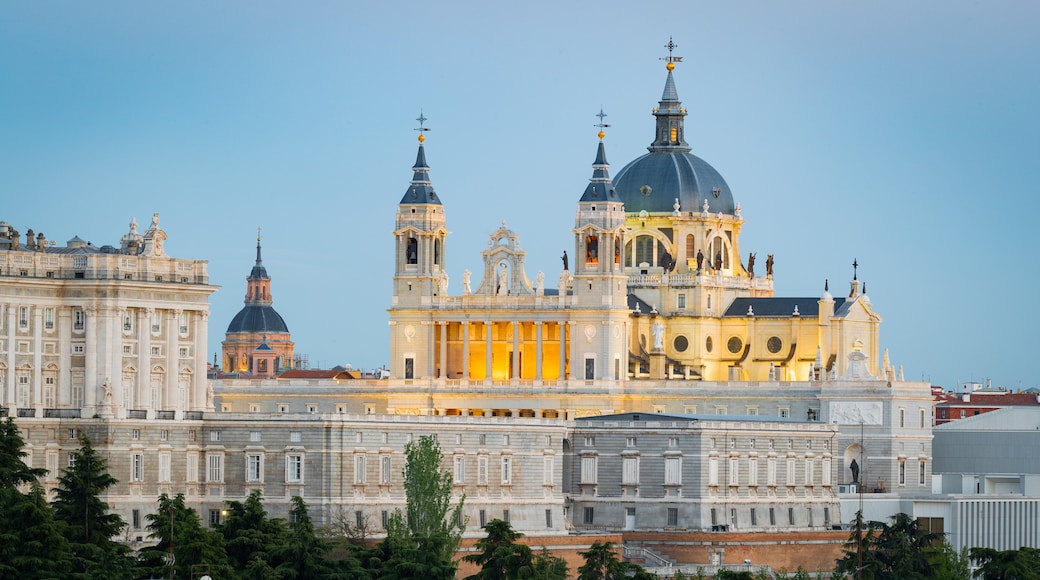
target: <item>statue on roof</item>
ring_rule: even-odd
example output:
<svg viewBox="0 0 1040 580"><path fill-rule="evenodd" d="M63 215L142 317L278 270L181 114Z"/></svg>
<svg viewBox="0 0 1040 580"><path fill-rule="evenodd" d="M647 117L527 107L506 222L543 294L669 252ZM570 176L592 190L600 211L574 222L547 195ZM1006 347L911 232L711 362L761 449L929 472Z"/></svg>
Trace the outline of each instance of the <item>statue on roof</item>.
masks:
<svg viewBox="0 0 1040 580"><path fill-rule="evenodd" d="M754 278L754 266L756 257L756 253L749 253L748 263L747 264L747 268L748 274L750 278Z"/></svg>
<svg viewBox="0 0 1040 580"><path fill-rule="evenodd" d="M703 269L704 255L702 251L698 250L696 257L697 270L699 271Z"/></svg>
<svg viewBox="0 0 1040 580"><path fill-rule="evenodd" d="M714 267L715 271L721 271L723 263L721 252L717 252L715 256Z"/></svg>
<svg viewBox="0 0 1040 580"><path fill-rule="evenodd" d="M569 267L568 258L566 250L564 250L561 259L563 263L563 270L565 271L569 271Z"/></svg>
<svg viewBox="0 0 1040 580"><path fill-rule="evenodd" d="M774 256L768 253L766 263L766 271L767 277L772 277L773 273Z"/></svg>
<svg viewBox="0 0 1040 580"><path fill-rule="evenodd" d="M497 277L497 287L496 291L497 295L502 296L508 295L509 286L508 281L508 270L506 265L503 261L500 265Z"/></svg>
<svg viewBox="0 0 1040 580"><path fill-rule="evenodd" d="M463 295L468 295L472 293L471 286L471 273L467 268L463 273L462 281L463 291Z"/></svg>

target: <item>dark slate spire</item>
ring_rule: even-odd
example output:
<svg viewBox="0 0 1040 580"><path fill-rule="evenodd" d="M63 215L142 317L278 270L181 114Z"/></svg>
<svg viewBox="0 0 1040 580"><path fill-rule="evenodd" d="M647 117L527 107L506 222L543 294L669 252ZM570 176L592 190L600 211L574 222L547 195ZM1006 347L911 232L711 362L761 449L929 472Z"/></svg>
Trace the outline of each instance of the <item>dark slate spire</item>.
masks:
<svg viewBox="0 0 1040 580"><path fill-rule="evenodd" d="M429 166L427 165L424 147L425 138L424 133L431 129L422 126L427 119L422 113L417 119L420 123L420 127L415 130L420 132L418 137L419 145L416 161L413 167L413 177L410 185L400 203L405 204L423 204L442 205L433 188L429 176Z"/></svg>
<svg viewBox="0 0 1040 580"><path fill-rule="evenodd" d="M655 140L648 149L652 152L659 151L680 151L687 152L691 150L684 138L684 118L687 113L682 107L679 99L672 72L676 62L681 62L682 57L673 56L672 52L677 47L670 37L669 43L665 46L669 51L669 56L661 60L667 60L666 68L668 72L659 107L653 111L656 121L656 131Z"/></svg>
<svg viewBox="0 0 1040 580"><path fill-rule="evenodd" d="M607 116L602 110L597 115L600 119L600 124L594 125L600 128L598 135L600 140L598 145L597 154L593 166L594 171L590 182L580 200L581 202L598 201L620 201L614 189L609 173L609 164L606 159L604 142L605 132L602 130L610 126L603 123L603 118Z"/></svg>
<svg viewBox="0 0 1040 580"><path fill-rule="evenodd" d="M256 254L256 262L250 273L249 279L254 280L265 280L269 278L265 268L262 263L261 252L261 242L260 229L258 226L258 232Z"/></svg>

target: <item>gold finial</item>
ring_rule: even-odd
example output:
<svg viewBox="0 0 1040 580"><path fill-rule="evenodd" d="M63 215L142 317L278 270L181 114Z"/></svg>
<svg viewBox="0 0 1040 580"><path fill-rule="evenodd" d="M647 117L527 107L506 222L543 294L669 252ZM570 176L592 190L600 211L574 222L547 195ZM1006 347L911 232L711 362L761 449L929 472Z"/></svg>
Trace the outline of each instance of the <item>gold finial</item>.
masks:
<svg viewBox="0 0 1040 580"><path fill-rule="evenodd" d="M424 132L430 131L430 129L425 127L424 126L425 121L428 120L423 114L422 110L421 108L420 117L415 119L420 122L420 127L415 129L415 130L419 132L418 140L421 145L425 140Z"/></svg>
<svg viewBox="0 0 1040 580"><path fill-rule="evenodd" d="M258 244L261 240L261 228L259 225L257 228L257 238Z"/></svg>
<svg viewBox="0 0 1040 580"><path fill-rule="evenodd" d="M681 56L673 56L673 51L679 46L674 43L670 35L669 43L663 46L669 50L669 56L660 58L660 60L667 60L666 68L669 72L673 71L675 67L675 63L683 61Z"/></svg>
<svg viewBox="0 0 1040 580"><path fill-rule="evenodd" d="M602 105L599 114L594 115L600 118L600 122L593 126L600 128L598 136L601 141L605 136L605 132L602 130L611 126L602 122L607 115L603 112Z"/></svg>

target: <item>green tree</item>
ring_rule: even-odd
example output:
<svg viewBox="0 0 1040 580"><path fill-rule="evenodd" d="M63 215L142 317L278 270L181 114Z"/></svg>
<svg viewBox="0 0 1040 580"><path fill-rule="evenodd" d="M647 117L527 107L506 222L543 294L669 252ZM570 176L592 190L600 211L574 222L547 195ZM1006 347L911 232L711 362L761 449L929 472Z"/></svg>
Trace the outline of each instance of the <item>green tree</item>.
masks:
<svg viewBox="0 0 1040 580"><path fill-rule="evenodd" d="M613 542L600 543L595 541L586 552L578 552L584 557L585 563L578 570L578 580L621 580L632 577L636 580L649 580L658 577L654 574L648 573L641 566L621 560L618 555Z"/></svg>
<svg viewBox="0 0 1040 580"><path fill-rule="evenodd" d="M0 488L0 540L0 578L42 579L65 578L72 569L72 557L68 544L61 533L60 527L54 520L52 507L47 503L44 490L40 484L33 481L28 494L23 494L11 487Z"/></svg>
<svg viewBox="0 0 1040 580"><path fill-rule="evenodd" d="M288 542L288 529L282 519L269 519L263 504L261 491L253 490L244 502L234 501L227 502L227 513L223 522L218 529L223 538L229 564L236 570L247 570L247 578L276 578L275 569L277 562L273 562L276 549Z"/></svg>
<svg viewBox="0 0 1040 580"><path fill-rule="evenodd" d="M406 445L406 465L404 471L404 488L406 496L406 512L395 511L388 524L387 535L381 546L383 557L383 568L380 572L381 578L454 578L457 566L453 560L466 525L462 513L464 496L453 507L451 502L452 482L451 474L442 470L442 453L436 440L430 436L422 436L416 441Z"/></svg>
<svg viewBox="0 0 1040 580"><path fill-rule="evenodd" d="M991 548L972 548L969 553L970 557L979 567L975 574L982 580L1033 580L1040 579L1040 550L1029 547L1022 547L1016 550L999 551Z"/></svg>
<svg viewBox="0 0 1040 580"><path fill-rule="evenodd" d="M16 424L10 416L0 423L0 488L14 488L22 484L34 482L46 473L45 469L29 467L23 462L27 454L23 449L25 443Z"/></svg>
<svg viewBox="0 0 1040 580"><path fill-rule="evenodd" d="M565 580L568 576L568 565L565 559L551 554L547 548L543 546L539 552L535 554L531 564L532 572L531 578L537 580Z"/></svg>
<svg viewBox="0 0 1040 580"><path fill-rule="evenodd" d="M475 546L480 552L465 556L463 560L482 567L476 574L469 576L466 580L515 580L519 578L530 578L533 574L532 562L533 554L530 547L516 541L524 535L514 530L509 523L498 519L493 519L484 526L487 535L478 541Z"/></svg>
<svg viewBox="0 0 1040 580"><path fill-rule="evenodd" d="M70 454L70 467L63 472L56 490L56 498L53 504L56 521L61 525L62 533L69 542L73 557L73 568L69 578L85 579L100 578L110 579L133 578L133 566L129 550L125 545L115 540L126 524L118 514L110 513L108 504L98 497L118 481L107 472L107 462L94 449L89 438L84 435L80 449Z"/></svg>
<svg viewBox="0 0 1040 580"><path fill-rule="evenodd" d="M191 565L208 565L212 577L231 577L221 534L204 528L195 510L186 506L183 493L171 498L165 493L158 498L158 509L154 514L147 514L149 537L157 540L157 544L151 548L143 550L140 555L140 574L147 574L153 577L167 577L169 573L166 558L172 549L175 561L174 568L176 578L191 579Z"/></svg>
<svg viewBox="0 0 1040 580"><path fill-rule="evenodd" d="M954 577L963 569L963 562L949 559L954 555L952 551L943 547L942 534L927 532L919 527L917 520L903 513L892 516L891 523L875 522L864 522L861 513L857 513L854 530L846 544L843 558L837 562L836 571L870 580L914 580L937 577L937 571L946 571Z"/></svg>
<svg viewBox="0 0 1040 580"><path fill-rule="evenodd" d="M304 500L298 496L294 496L291 501L289 532L285 546L275 552L280 562L276 569L281 578L319 579L340 577L335 564L326 558L328 547L316 534Z"/></svg>

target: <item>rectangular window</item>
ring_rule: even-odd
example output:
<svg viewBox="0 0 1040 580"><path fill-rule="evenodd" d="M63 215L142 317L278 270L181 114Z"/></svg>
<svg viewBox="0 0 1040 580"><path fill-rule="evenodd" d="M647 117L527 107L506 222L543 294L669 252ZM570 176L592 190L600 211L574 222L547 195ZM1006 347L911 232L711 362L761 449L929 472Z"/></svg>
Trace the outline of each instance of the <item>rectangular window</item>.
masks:
<svg viewBox="0 0 1040 580"><path fill-rule="evenodd" d="M750 521L752 526L757 526L757 512L756 508L751 508L750 511Z"/></svg>
<svg viewBox="0 0 1040 580"><path fill-rule="evenodd" d="M151 314L151 330L153 334L159 333L161 329L161 320L160 315L158 311L153 311Z"/></svg>
<svg viewBox="0 0 1040 580"><path fill-rule="evenodd" d="M501 470L501 481L503 485L507 485L511 484L511 480L512 470L511 471L512 464L511 457L505 456L502 457Z"/></svg>
<svg viewBox="0 0 1040 580"><path fill-rule="evenodd" d="M770 507L769 510L769 525L771 526L775 526L776 524L775 512L775 508Z"/></svg>
<svg viewBox="0 0 1040 580"><path fill-rule="evenodd" d="M507 508L503 510L503 515L502 520L507 523L510 523L510 512Z"/></svg>
<svg viewBox="0 0 1040 580"><path fill-rule="evenodd" d="M414 379L414 358L406 358L404 362L405 362L405 379Z"/></svg>
<svg viewBox="0 0 1040 580"><path fill-rule="evenodd" d="M581 464L580 483L585 484L596 484L598 478L597 457L594 456L590 457L582 457Z"/></svg>
<svg viewBox="0 0 1040 580"><path fill-rule="evenodd" d="M210 434L210 441L213 442L219 442L221 439L221 432L219 431L211 431Z"/></svg>
<svg viewBox="0 0 1040 580"><path fill-rule="evenodd" d="M900 408L899 411L899 427L901 428L905 427L905 416L906 412L905 408Z"/></svg>
<svg viewBox="0 0 1040 580"><path fill-rule="evenodd" d="M179 333L182 335L186 335L188 332L188 313L183 311L179 315Z"/></svg>
<svg viewBox="0 0 1040 580"><path fill-rule="evenodd" d="M808 526L810 527L814 527L814 517L813 510L811 507L806 507Z"/></svg>
<svg viewBox="0 0 1040 580"><path fill-rule="evenodd" d="M665 460L665 485L681 485L682 483L681 458L677 457L667 457Z"/></svg>
<svg viewBox="0 0 1040 580"><path fill-rule="evenodd" d="M795 526L794 508L789 506L788 510L788 514L789 526Z"/></svg>
<svg viewBox="0 0 1040 580"><path fill-rule="evenodd" d="M28 328L29 320L28 312L28 308L23 306L18 308L18 324L21 329L25 329ZM83 329L80 326L79 330Z"/></svg>
<svg viewBox="0 0 1040 580"><path fill-rule="evenodd" d="M826 457L822 459L822 465L821 482L823 486L831 486L831 471L832 467L830 458Z"/></svg>
<svg viewBox="0 0 1040 580"><path fill-rule="evenodd" d="M246 479L247 482L261 482L262 478L262 468L263 456L259 454L247 454Z"/></svg>
<svg viewBox="0 0 1040 580"><path fill-rule="evenodd" d="M224 456L219 454L207 454L207 482L214 483L223 483L223 462Z"/></svg>
<svg viewBox="0 0 1040 580"><path fill-rule="evenodd" d="M728 485L733 486L739 485L739 458L735 457L730 457L729 464Z"/></svg>
<svg viewBox="0 0 1040 580"><path fill-rule="evenodd" d="M595 442L594 443L594 438L595 437L586 435L585 437L584 435L584 446L589 447L594 446Z"/></svg>
<svg viewBox="0 0 1040 580"><path fill-rule="evenodd" d="M637 442L637 438L635 437L627 437L626 440L626 446L631 448L632 447L636 447Z"/></svg>
<svg viewBox="0 0 1040 580"><path fill-rule="evenodd" d="M169 483L171 480L171 455L168 453L160 453L158 456L158 481L162 483Z"/></svg>
<svg viewBox="0 0 1040 580"><path fill-rule="evenodd" d="M355 456L355 464L354 483L358 485L365 484L366 480L366 455L359 454Z"/></svg>
<svg viewBox="0 0 1040 580"><path fill-rule="evenodd" d="M758 486L758 457L752 457L749 459L748 478L748 486Z"/></svg>
<svg viewBox="0 0 1040 580"><path fill-rule="evenodd" d="M710 517L711 525L714 526L718 525L717 511L716 508L711 508L710 511Z"/></svg>
<svg viewBox="0 0 1040 580"><path fill-rule="evenodd" d="M710 457L709 462L708 485L711 486L717 486L719 481L719 457Z"/></svg>
<svg viewBox="0 0 1040 580"><path fill-rule="evenodd" d="M214 527L220 525L221 521L221 511L218 509L209 509L209 526Z"/></svg>
<svg viewBox="0 0 1040 580"><path fill-rule="evenodd" d="M829 525L830 523L830 516L829 507L825 507L823 508L824 518L824 525Z"/></svg>
<svg viewBox="0 0 1040 580"><path fill-rule="evenodd" d="M199 480L199 454L196 452L189 452L187 455L185 473L185 481L191 483L197 483Z"/></svg>
<svg viewBox="0 0 1040 580"><path fill-rule="evenodd" d="M253 442L260 442L262 438L261 433L262 432L257 431L253 431L251 432L250 433L250 441Z"/></svg>
<svg viewBox="0 0 1040 580"><path fill-rule="evenodd" d="M786 418L790 416L790 409L785 407L782 407L778 409L779 415L779 417L784 418Z"/></svg>
<svg viewBox="0 0 1040 580"><path fill-rule="evenodd" d="M389 518L389 512L386 510L381 510L381 521L382 529L385 530L388 528Z"/></svg>
<svg viewBox="0 0 1040 580"><path fill-rule="evenodd" d="M793 487L795 485L796 477L796 464L794 458L788 458L787 463L786 484Z"/></svg>
<svg viewBox="0 0 1040 580"><path fill-rule="evenodd" d="M123 318L123 330L127 332L132 331L133 327L133 315L131 311L127 310L128 311L124 311Z"/></svg>
<svg viewBox="0 0 1040 580"><path fill-rule="evenodd" d="M303 456L300 454L288 454L286 457L286 477L285 479L287 483L301 483L303 480Z"/></svg>
<svg viewBox="0 0 1040 580"><path fill-rule="evenodd" d="M550 509L546 509L545 512L545 518L546 528L552 528L552 524L553 520L552 515L552 510Z"/></svg>
<svg viewBox="0 0 1040 580"><path fill-rule="evenodd" d="M919 485L924 487L926 480L926 462L922 460L919 463Z"/></svg>
<svg viewBox="0 0 1040 580"><path fill-rule="evenodd" d="M639 457L623 457L622 462L622 485L639 485Z"/></svg>
<svg viewBox="0 0 1040 580"><path fill-rule="evenodd" d="M364 529L364 516L363 511L359 510L355 510L355 524L356 528L360 529Z"/></svg>
<svg viewBox="0 0 1040 580"><path fill-rule="evenodd" d="M674 527L678 525L678 508L668 508L667 513L667 521L666 525Z"/></svg>
<svg viewBox="0 0 1040 580"><path fill-rule="evenodd" d="M140 509L132 509L132 529L141 529L141 524Z"/></svg>
<svg viewBox="0 0 1040 580"><path fill-rule="evenodd" d="M478 457L478 485L488 485L488 456L482 455Z"/></svg>
<svg viewBox="0 0 1040 580"><path fill-rule="evenodd" d="M776 486L776 458L771 457L767 459L767 486Z"/></svg>
<svg viewBox="0 0 1040 580"><path fill-rule="evenodd" d="M135 482L139 482L143 481L143 454L133 454L132 458L131 481Z"/></svg>
<svg viewBox="0 0 1040 580"><path fill-rule="evenodd" d="M898 466L898 485L902 486L906 484L906 465L905 460L900 459Z"/></svg>
<svg viewBox="0 0 1040 580"><path fill-rule="evenodd" d="M139 440L140 438L140 430L138 429L133 429L132 432L132 439L135 440Z"/></svg>
<svg viewBox="0 0 1040 580"><path fill-rule="evenodd" d="M302 436L301 432L296 431L292 431L291 433L290 431L290 442L292 442L297 443L302 441Z"/></svg>
<svg viewBox="0 0 1040 580"><path fill-rule="evenodd" d="M813 459L805 459L805 486L814 486L814 479L815 463Z"/></svg>
<svg viewBox="0 0 1040 580"><path fill-rule="evenodd" d="M454 456L453 484L458 485L464 485L465 481L465 457L461 455Z"/></svg>
<svg viewBox="0 0 1040 580"><path fill-rule="evenodd" d="M50 330L54 328L54 308L46 308L44 311L44 325L45 329Z"/></svg>
<svg viewBox="0 0 1040 580"><path fill-rule="evenodd" d="M584 507L583 514L583 524L588 525L592 525L594 522L594 507Z"/></svg>
<svg viewBox="0 0 1040 580"><path fill-rule="evenodd" d="M670 437L668 440L668 444L669 448L677 448L678 446L679 441L678 437Z"/></svg>
<svg viewBox="0 0 1040 580"><path fill-rule="evenodd" d="M595 359L590 357L585 359L585 380L593 380L595 377Z"/></svg>
<svg viewBox="0 0 1040 580"><path fill-rule="evenodd" d="M679 293L677 299L677 309L686 309L686 294Z"/></svg>
<svg viewBox="0 0 1040 580"><path fill-rule="evenodd" d="M380 470L380 483L383 485L389 485L391 482L392 473L391 466L391 456L385 455L380 458L381 465Z"/></svg>
<svg viewBox="0 0 1040 580"><path fill-rule="evenodd" d="M549 486L554 484L554 457L550 456L545 456L543 459L543 485Z"/></svg>
<svg viewBox="0 0 1040 580"><path fill-rule="evenodd" d="M922 408L920 411L920 428L925 428L926 426L926 410Z"/></svg>

